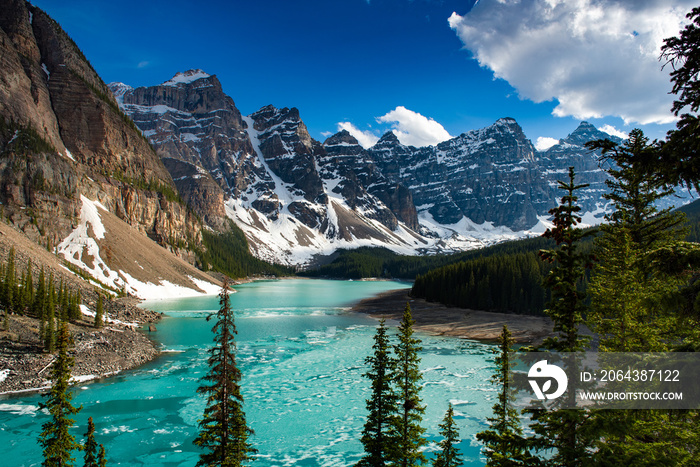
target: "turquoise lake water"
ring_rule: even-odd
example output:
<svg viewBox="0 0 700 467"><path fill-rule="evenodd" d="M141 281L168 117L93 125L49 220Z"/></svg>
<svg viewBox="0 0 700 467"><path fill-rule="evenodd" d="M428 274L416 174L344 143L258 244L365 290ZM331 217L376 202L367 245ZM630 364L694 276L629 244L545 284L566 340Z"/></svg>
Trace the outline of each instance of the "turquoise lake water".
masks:
<svg viewBox="0 0 700 467"><path fill-rule="evenodd" d="M238 292L230 296L238 331L238 362L243 374L242 389L248 423L256 431L252 441L259 453L254 466L353 466L363 455L359 439L366 414L365 400L370 393L363 360L370 353L376 325L374 318L347 312L350 306L361 299L409 284L394 282L303 280L260 281L235 287ZM218 296L144 303L145 307L167 313L152 335L166 353L144 366L101 381L81 384L74 389L74 403L84 407L76 417L75 438L82 440L89 415L95 420L98 443L105 444L110 465L194 466L200 453L192 443L205 401L194 392L206 370L207 348L212 345L211 323L204 318L218 309ZM427 453L433 452L439 439L438 427L451 400L462 439L459 446L467 466L481 466L479 447L473 435L487 426L485 421L497 396L489 381L493 370L492 345L453 338L420 335L422 343L423 401L427 407L423 423L429 443ZM0 399L0 443L5 454L0 464L8 466L28 466L41 464L41 451L36 439L48 417L36 408L41 399L39 395Z"/></svg>

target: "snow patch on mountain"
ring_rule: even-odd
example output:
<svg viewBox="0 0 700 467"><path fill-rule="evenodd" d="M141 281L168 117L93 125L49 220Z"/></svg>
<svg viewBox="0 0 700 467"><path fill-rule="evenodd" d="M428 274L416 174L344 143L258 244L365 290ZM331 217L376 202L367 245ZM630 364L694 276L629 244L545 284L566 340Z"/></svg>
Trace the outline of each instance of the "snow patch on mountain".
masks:
<svg viewBox="0 0 700 467"><path fill-rule="evenodd" d="M101 219L101 212L109 214L108 209L98 201L91 200L81 194L82 205L79 225L56 247L56 253L70 263L88 274L95 282L112 290L119 290L142 299L179 298L214 294L218 293L218 287L204 281L190 278L195 286L202 290L183 286L162 279L157 283L140 281L125 271L112 269L106 262L102 255L102 245L108 233Z"/></svg>
<svg viewBox="0 0 700 467"><path fill-rule="evenodd" d="M282 208L286 209L286 213L289 213L288 206L294 201L294 197L290 192L290 188L271 170L260 149L260 142L259 138L260 134L254 127L254 122L252 118L248 116L241 117L247 125L246 131L251 142L256 155L260 164L271 178L275 186L274 192L282 204Z"/></svg>
<svg viewBox="0 0 700 467"><path fill-rule="evenodd" d="M119 105L123 105L124 94L129 91L133 90L133 87L124 83L120 82L113 82L108 85Z"/></svg>
<svg viewBox="0 0 700 467"><path fill-rule="evenodd" d="M187 84L191 83L199 79L208 78L212 75L207 74L207 73L200 69L193 70L189 70L185 72L179 72L169 80L161 84L167 86L175 86Z"/></svg>

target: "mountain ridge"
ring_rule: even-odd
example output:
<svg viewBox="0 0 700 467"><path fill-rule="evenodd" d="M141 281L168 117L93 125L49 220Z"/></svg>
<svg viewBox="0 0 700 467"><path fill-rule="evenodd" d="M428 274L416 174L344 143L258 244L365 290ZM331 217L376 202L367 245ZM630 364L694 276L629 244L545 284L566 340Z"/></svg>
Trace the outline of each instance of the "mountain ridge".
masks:
<svg viewBox="0 0 700 467"><path fill-rule="evenodd" d="M600 196L604 191L605 174L598 166L599 155L582 147L582 137L603 135L586 122L546 151L537 151L514 118L505 117L482 129L470 130L437 145L417 148L403 145L394 133L386 132L372 148L364 149L348 131L341 131L320 142L310 136L297 108L277 108L270 104L244 117L224 92L216 76L197 69L179 73L160 85L132 89L120 83L109 84L124 111L129 114L165 160L179 160L193 165L187 187L182 187L183 196L190 201L209 175L218 185L216 199L207 205L200 194L195 210L207 220L219 217L222 210L243 229L256 256L292 265L310 263L316 255L326 255L338 248L350 248L364 245L383 246L403 254L458 251L542 231L548 210L557 204L556 179L571 165L581 169L578 181L594 185L584 200L589 221L599 222L604 206ZM234 117L231 125L219 125L223 111ZM180 188L187 176L170 173Z"/></svg>

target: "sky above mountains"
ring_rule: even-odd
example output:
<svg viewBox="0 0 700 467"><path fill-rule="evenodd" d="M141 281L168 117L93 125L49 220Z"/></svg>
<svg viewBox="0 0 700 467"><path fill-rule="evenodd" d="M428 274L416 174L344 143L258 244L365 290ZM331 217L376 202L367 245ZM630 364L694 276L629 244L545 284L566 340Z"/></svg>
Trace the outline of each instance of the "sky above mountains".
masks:
<svg viewBox="0 0 700 467"><path fill-rule="evenodd" d="M678 0L478 0L343 0L269 1L265 2L165 0L108 2L51 0L32 0L61 24L106 82L120 81L135 87L161 84L180 71L197 68L217 76L244 116L268 104L278 107L297 107L312 136L320 141L341 129L348 129L367 147L388 130L394 130L404 144L429 145L478 127L485 127L501 117L514 117L537 146L544 147L572 132L583 119L615 135L641 127L651 138L662 138L674 125L669 70L658 58L664 38L677 35L695 1Z"/></svg>

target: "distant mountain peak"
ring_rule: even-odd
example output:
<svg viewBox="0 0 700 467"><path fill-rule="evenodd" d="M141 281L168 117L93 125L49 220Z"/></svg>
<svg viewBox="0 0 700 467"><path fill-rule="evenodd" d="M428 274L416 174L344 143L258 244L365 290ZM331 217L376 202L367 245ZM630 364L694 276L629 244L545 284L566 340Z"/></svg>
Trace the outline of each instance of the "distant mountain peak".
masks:
<svg viewBox="0 0 700 467"><path fill-rule="evenodd" d="M514 118L510 117L502 117L504 118L499 118L496 122L497 124L512 125L517 125L517 121Z"/></svg>
<svg viewBox="0 0 700 467"><path fill-rule="evenodd" d="M593 125L583 120L576 129L562 141L571 144L577 144L583 146L586 142L601 139L609 139L618 143L623 140L615 135L611 135L597 128Z"/></svg>
<svg viewBox="0 0 700 467"><path fill-rule="evenodd" d="M133 87L124 83L120 82L114 82L108 84L109 89L111 90L114 96L118 103L123 104L123 98L124 94L134 89Z"/></svg>
<svg viewBox="0 0 700 467"><path fill-rule="evenodd" d="M174 75L171 79L161 84L164 86L174 86L185 85L193 82L200 79L208 78L212 76L200 69L192 69L184 72L179 72Z"/></svg>
<svg viewBox="0 0 700 467"><path fill-rule="evenodd" d="M326 140L323 144L324 146L341 145L359 146L359 141L346 130L344 129L339 132L333 135Z"/></svg>
<svg viewBox="0 0 700 467"><path fill-rule="evenodd" d="M379 140L376 144L382 143L387 144L391 143L392 144L401 144L398 138L394 132L392 131L387 131Z"/></svg>

